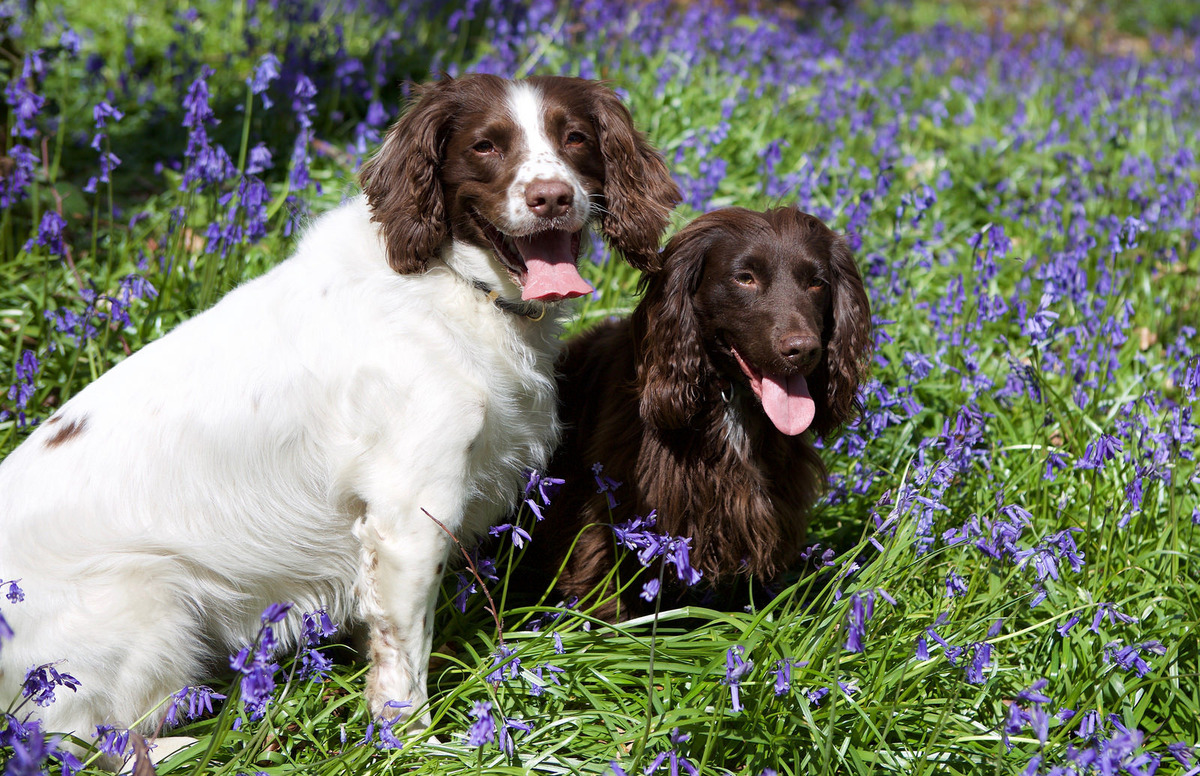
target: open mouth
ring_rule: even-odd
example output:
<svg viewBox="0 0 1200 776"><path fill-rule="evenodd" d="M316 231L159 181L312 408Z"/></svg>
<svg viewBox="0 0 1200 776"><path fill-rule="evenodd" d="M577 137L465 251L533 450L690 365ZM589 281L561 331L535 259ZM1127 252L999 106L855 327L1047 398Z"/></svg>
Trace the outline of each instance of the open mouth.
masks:
<svg viewBox="0 0 1200 776"><path fill-rule="evenodd" d="M730 346L735 359L749 380L751 388L759 400L766 415L781 433L791 436L800 434L810 426L815 416L815 403L810 394L805 376L799 373L788 375L764 373L750 366L737 350Z"/></svg>
<svg viewBox="0 0 1200 776"><path fill-rule="evenodd" d="M517 285L521 288L523 301L555 302L591 293L593 289L579 274L577 264L581 243L582 230L571 232L560 229L548 229L521 236L508 235L499 230L479 214L475 213L476 222Z"/></svg>

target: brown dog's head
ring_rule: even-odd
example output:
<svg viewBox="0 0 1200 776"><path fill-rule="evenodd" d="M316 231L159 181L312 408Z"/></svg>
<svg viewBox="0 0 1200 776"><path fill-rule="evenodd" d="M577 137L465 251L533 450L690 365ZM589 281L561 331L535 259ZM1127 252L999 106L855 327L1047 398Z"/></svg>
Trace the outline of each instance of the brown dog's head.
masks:
<svg viewBox="0 0 1200 776"><path fill-rule="evenodd" d="M493 254L528 299L556 300L590 291L575 269L583 227L596 219L609 242L637 269L654 268L659 239L679 193L660 156L633 127L630 115L610 88L578 78L541 77L515 82L486 74L444 79L420 88L409 110L390 130L378 154L363 165L360 178L375 221L380 223L391 266L400 273L421 273L448 238L463 241Z"/></svg>
<svg viewBox="0 0 1200 776"><path fill-rule="evenodd" d="M856 391L871 343L869 303L854 258L845 241L816 218L787 206L764 212L730 208L703 214L670 240L664 251L662 269L644 279L646 293L634 317L644 349L639 366L642 418L661 429L687 428L702 406L730 384L752 391L770 422L783 434L796 435L810 427L825 435L851 418L857 410Z"/></svg>

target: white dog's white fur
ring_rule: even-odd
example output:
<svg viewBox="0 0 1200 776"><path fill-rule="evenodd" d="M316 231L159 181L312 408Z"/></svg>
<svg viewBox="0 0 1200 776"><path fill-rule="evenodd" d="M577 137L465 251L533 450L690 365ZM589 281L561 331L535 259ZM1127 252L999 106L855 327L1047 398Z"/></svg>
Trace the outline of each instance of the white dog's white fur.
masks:
<svg viewBox="0 0 1200 776"><path fill-rule="evenodd" d="M362 613L381 638L374 646L373 699L423 703L433 608L450 541L422 508L464 537L477 535L502 516L521 486L523 469L544 464L557 437L552 368L558 337L552 314L539 323L498 309L463 278L482 278L519 299L519 293L489 255L471 246L448 243L445 258L422 275L398 275L388 266L366 203L360 198L317 220L292 258L127 359L73 398L0 466L0 579L20 579L27 598L4 609L15 636L0 651L0 707L16 695L27 669L51 661L80 681L77 694L59 689L59 700L41 711L46 729L90 735L96 723L131 724L169 694L203 675L203 666L253 640L263 608L287 600L304 612L324 607L337 622L355 618L355 583ZM78 429L57 444L47 443L69 426Z"/></svg>

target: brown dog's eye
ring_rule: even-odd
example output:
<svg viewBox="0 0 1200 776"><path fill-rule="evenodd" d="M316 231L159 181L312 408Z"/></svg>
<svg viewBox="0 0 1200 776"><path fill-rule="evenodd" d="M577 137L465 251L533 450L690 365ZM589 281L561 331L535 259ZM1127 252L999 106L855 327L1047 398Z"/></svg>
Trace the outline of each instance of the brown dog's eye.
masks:
<svg viewBox="0 0 1200 776"><path fill-rule="evenodd" d="M756 285L756 281L754 275L747 271L742 271L734 275L734 281L740 285L748 287L752 287Z"/></svg>
<svg viewBox="0 0 1200 776"><path fill-rule="evenodd" d="M498 150L492 142L487 140L483 140L472 146L472 150L479 154L484 155L498 153Z"/></svg>
<svg viewBox="0 0 1200 776"><path fill-rule="evenodd" d="M814 291L818 291L826 287L827 287L828 283L824 280L820 278L814 278L810 283L810 290Z"/></svg>
<svg viewBox="0 0 1200 776"><path fill-rule="evenodd" d="M580 146L587 142L587 137L584 133L577 131L573 131L568 133L565 140L565 144L568 146Z"/></svg>

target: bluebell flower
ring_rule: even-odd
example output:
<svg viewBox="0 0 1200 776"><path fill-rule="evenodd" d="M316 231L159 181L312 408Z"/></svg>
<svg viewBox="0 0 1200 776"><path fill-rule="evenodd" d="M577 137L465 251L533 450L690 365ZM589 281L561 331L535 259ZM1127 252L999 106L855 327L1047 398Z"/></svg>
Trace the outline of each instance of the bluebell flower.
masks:
<svg viewBox="0 0 1200 776"><path fill-rule="evenodd" d="M186 686L172 696L165 717L166 725L173 727L183 721L193 720L204 714L213 713L212 700L223 700L227 697L206 686Z"/></svg>
<svg viewBox="0 0 1200 776"><path fill-rule="evenodd" d="M1112 459L1123 448L1120 440L1114 436L1102 433L1098 438L1087 444L1084 455L1076 463L1076 469L1092 470L1104 468L1106 462Z"/></svg>
<svg viewBox="0 0 1200 776"><path fill-rule="evenodd" d="M70 28L65 28L61 34L59 40L59 44L68 55L72 58L77 56L82 46L82 40L78 34Z"/></svg>
<svg viewBox="0 0 1200 776"><path fill-rule="evenodd" d="M29 699L39 706L48 706L55 701L55 690L60 687L65 687L73 692L77 692L80 682L68 673L58 671L53 664L45 664L30 669L26 674L22 687L22 697Z"/></svg>
<svg viewBox="0 0 1200 776"><path fill-rule="evenodd" d="M516 656L516 648L501 643L496 652L492 654L492 669L487 678L490 683L497 684L502 683L506 678L515 678L519 675L521 662L520 658Z"/></svg>
<svg viewBox="0 0 1200 776"><path fill-rule="evenodd" d="M303 621L300 677L305 678L313 678L319 680L332 668L332 661L316 648L337 632L337 626L332 621L325 610L320 609L303 615Z"/></svg>
<svg viewBox="0 0 1200 776"><path fill-rule="evenodd" d="M679 748L690 739L690 734L684 733L678 728L674 728L668 737L672 746L669 750L659 753L643 771L647 776L656 772L664 762L668 763L669 773L673 776L677 776L681 771L691 776L700 776L697 768L680 753Z"/></svg>
<svg viewBox="0 0 1200 776"><path fill-rule="evenodd" d="M1167 745L1168 753L1181 765L1185 768L1191 768L1195 751L1193 747L1183 742L1177 742Z"/></svg>
<svg viewBox="0 0 1200 776"><path fill-rule="evenodd" d="M864 594L854 593L851 599L851 608L846 622L847 638L844 646L847 651L854 652L862 652L864 648L864 641L866 633L866 623L873 614L873 593L869 592Z"/></svg>
<svg viewBox="0 0 1200 776"><path fill-rule="evenodd" d="M652 601L658 596L660 589L660 583L658 578L650 578L644 585L639 597L648 602Z"/></svg>
<svg viewBox="0 0 1200 776"><path fill-rule="evenodd" d="M497 733L501 750L511 758L515 752L515 738L511 731L517 731L528 733L532 731L532 725L522 720L506 717L498 728Z"/></svg>
<svg viewBox="0 0 1200 776"><path fill-rule="evenodd" d="M66 249L63 230L66 226L66 222L55 210L47 210L42 217L36 235L28 240L23 247L26 252L31 251L35 245L46 247L52 256L66 256Z"/></svg>
<svg viewBox="0 0 1200 776"><path fill-rule="evenodd" d="M983 684L986 679L984 672L991 663L991 657L993 649L991 644L985 642L973 644L973 656L966 670L966 682L973 684Z"/></svg>
<svg viewBox="0 0 1200 776"><path fill-rule="evenodd" d="M954 597L966 595L968 591L967 583L955 570L950 570L945 577L946 597Z"/></svg>
<svg viewBox="0 0 1200 776"><path fill-rule="evenodd" d="M529 694L534 696L538 696L542 695L547 684L547 680L557 686L561 686L559 675L565 673L566 670L548 663L543 663L536 666L531 672L537 681L530 681Z"/></svg>
<svg viewBox="0 0 1200 776"><path fill-rule="evenodd" d="M1075 615L1073 615L1062 624L1056 627L1059 636L1065 638L1071 629L1079 622L1080 618Z"/></svg>
<svg viewBox="0 0 1200 776"><path fill-rule="evenodd" d="M384 703L384 713L368 724L365 741L369 742L376 734L379 740L375 747L381 749L398 749L404 747L403 727L408 718L400 712L412 706L411 702L390 700Z"/></svg>
<svg viewBox="0 0 1200 776"><path fill-rule="evenodd" d="M278 58L272 53L268 52L259 59L251 76L246 79L246 83L252 94L261 96L264 109L271 109L273 102L266 93L271 82L277 79L280 74L280 64Z"/></svg>
<svg viewBox="0 0 1200 776"><path fill-rule="evenodd" d="M466 571L457 571L457 589L453 604L461 612L465 613L468 599L472 594L478 592L478 584L474 576ZM499 579L494 558L479 557L477 548L473 553L472 561L476 572L485 583L494 582Z"/></svg>
<svg viewBox="0 0 1200 776"><path fill-rule="evenodd" d="M247 158L246 175L257 175L269 169L273 166L273 156L271 151L262 141L249 149Z"/></svg>
<svg viewBox="0 0 1200 776"><path fill-rule="evenodd" d="M593 474L597 487L596 493L606 495L609 510L615 509L619 503L615 496L615 491L620 487L622 483L618 482L603 474L603 466L599 463L595 463L592 467Z"/></svg>
<svg viewBox="0 0 1200 776"><path fill-rule="evenodd" d="M130 744L130 730L115 727L108 725L96 725L95 737L97 749L103 754L124 760L133 750Z"/></svg>
<svg viewBox="0 0 1200 776"><path fill-rule="evenodd" d="M496 725L492 713L492 703L488 701L478 701L472 707L471 714L473 721L468 730L465 742L467 746L479 748L496 740Z"/></svg>
<svg viewBox="0 0 1200 776"><path fill-rule="evenodd" d="M531 540L531 536L527 531L517 524L508 523L494 526L489 529L489 534L493 536L499 536L504 533L509 533L513 545L519 549L524 547L525 543Z"/></svg>
<svg viewBox="0 0 1200 776"><path fill-rule="evenodd" d="M1104 658L1106 663L1115 663L1126 671L1132 670L1140 677L1146 676L1150 670L1150 665L1142 658L1142 653L1146 652L1157 655L1162 655L1166 653L1166 647L1159 641L1154 640L1136 644L1124 646L1118 641L1109 642L1104 648Z"/></svg>
<svg viewBox="0 0 1200 776"><path fill-rule="evenodd" d="M12 120L10 131L11 137L31 139L36 137L38 133L35 122L45 103L45 98L35 92L42 70L40 50L36 49L25 54L22 64L20 76L11 79L5 88L4 95L9 107Z"/></svg>
<svg viewBox="0 0 1200 776"><path fill-rule="evenodd" d="M1097 611L1090 626L1090 630L1099 634L1099 627L1103 620L1107 619L1110 625L1114 625L1118 622L1128 624L1137 623L1137 618L1124 614L1117 610L1115 604L1108 602L1103 602L1098 605Z"/></svg>
<svg viewBox="0 0 1200 776"><path fill-rule="evenodd" d="M12 714L0 713L0 748L7 747L12 751L7 756L5 776L42 776L49 773L50 764L55 762L59 765L64 776L72 776L82 769L82 764L75 755L59 747L59 738L50 739L42 729L40 719L20 720Z"/></svg>
<svg viewBox="0 0 1200 776"><path fill-rule="evenodd" d="M722 683L730 687L732 703L732 711L736 713L743 709L740 698L740 683L750 672L753 667L753 662L742 659L746 648L740 645L736 645L727 650L726 663L726 671Z"/></svg>
<svg viewBox="0 0 1200 776"><path fill-rule="evenodd" d="M775 664L773 671L775 676L774 691L776 697L780 697L788 693L791 688L793 668L807 666L809 661L794 661L788 657Z"/></svg>
<svg viewBox="0 0 1200 776"><path fill-rule="evenodd" d="M40 370L40 364L34 353L28 350L23 350L21 356L16 365L16 382L11 385L7 393L7 398L12 401L17 412L17 427L24 427L27 422L26 410L36 391L36 378ZM9 595L12 596L12 587L15 583L10 583Z"/></svg>

